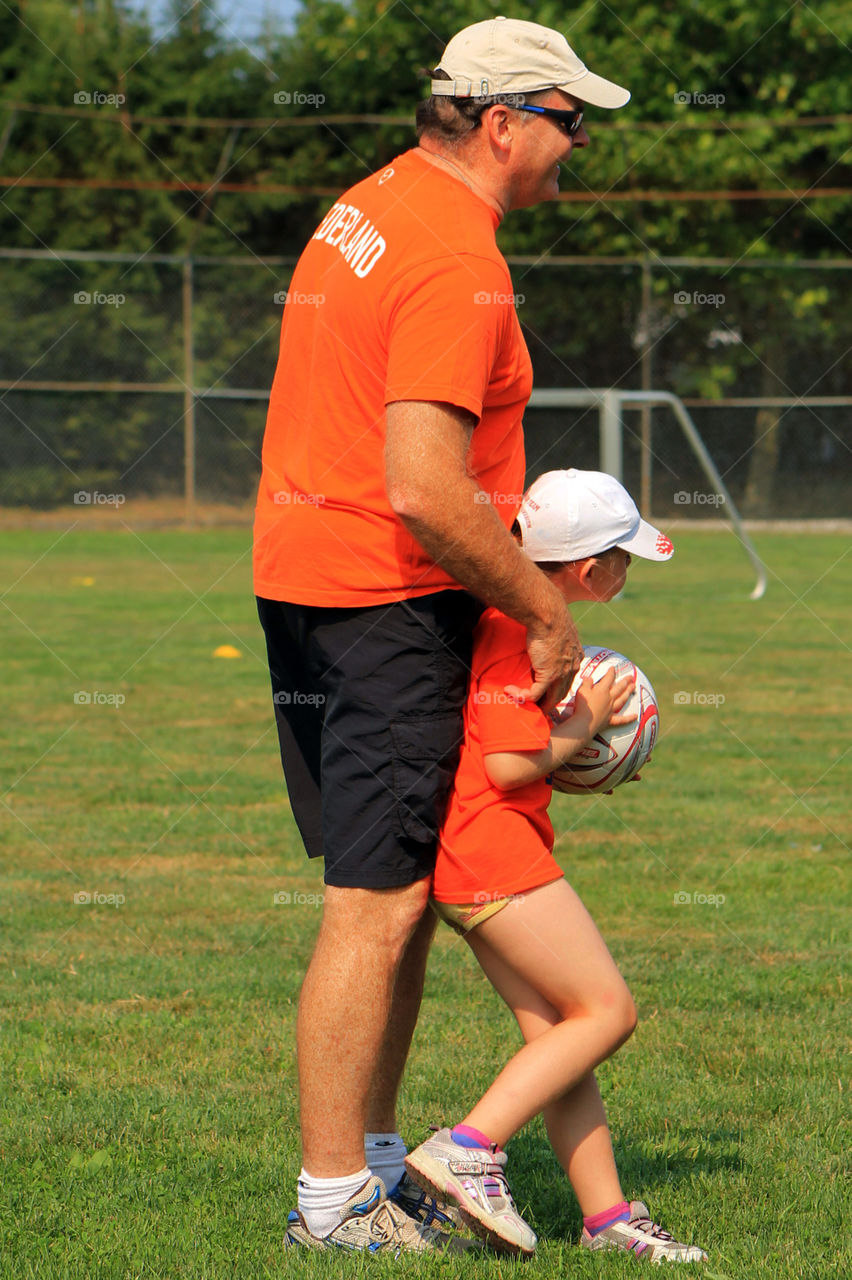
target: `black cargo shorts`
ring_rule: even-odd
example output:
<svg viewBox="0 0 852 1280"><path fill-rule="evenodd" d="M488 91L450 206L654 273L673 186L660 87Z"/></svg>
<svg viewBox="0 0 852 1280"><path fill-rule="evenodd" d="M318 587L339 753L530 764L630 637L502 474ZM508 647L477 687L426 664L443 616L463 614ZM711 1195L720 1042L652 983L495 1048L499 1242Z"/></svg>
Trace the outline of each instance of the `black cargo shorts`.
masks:
<svg viewBox="0 0 852 1280"><path fill-rule="evenodd" d="M266 637L276 722L290 804L309 857L324 857L326 884L365 888L402 887L430 875L435 866L436 844L459 758L470 669L473 630L484 606L463 590L447 590L394 603L364 608L332 608L258 599L258 611Z"/></svg>

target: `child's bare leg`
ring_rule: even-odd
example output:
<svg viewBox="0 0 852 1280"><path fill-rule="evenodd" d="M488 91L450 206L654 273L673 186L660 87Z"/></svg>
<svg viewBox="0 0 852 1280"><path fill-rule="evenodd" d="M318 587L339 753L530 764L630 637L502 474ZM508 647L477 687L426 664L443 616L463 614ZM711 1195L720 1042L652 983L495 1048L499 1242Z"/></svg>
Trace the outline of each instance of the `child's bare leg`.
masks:
<svg viewBox="0 0 852 1280"><path fill-rule="evenodd" d="M543 1118L554 1153L570 1181L584 1216L596 1214L624 1199L614 1158L606 1116L594 1074L590 1073L572 1089L543 1109ZM489 980L511 1009L526 1041L534 1040L561 1021L558 1012L484 944L477 948L477 956ZM497 1137L472 1119L476 1109L463 1122L479 1129L502 1144L508 1138ZM475 930L468 940L472 941L476 934Z"/></svg>
<svg viewBox="0 0 852 1280"><path fill-rule="evenodd" d="M573 1184L584 1215L596 1213L622 1199L603 1107L591 1069L627 1038L636 1022L631 997L595 925L576 894L565 881L559 881L527 894L471 932L467 938L487 976L516 1016L526 1042L463 1122L503 1145L524 1123L542 1110L555 1153Z"/></svg>
<svg viewBox="0 0 852 1280"><path fill-rule="evenodd" d="M576 1193L585 1220L581 1243L588 1248L632 1251L653 1261L706 1261L707 1255L700 1247L682 1244L648 1218L645 1206L626 1202L618 1178L605 1114L592 1068L628 1037L636 1022L632 1000L602 939L576 895L563 880L526 895L471 931L467 938L487 976L514 1013L526 1043L467 1117L446 1138L438 1135L409 1156L410 1167L424 1171L416 1156L433 1145L439 1150L427 1154L432 1165L452 1167L446 1151L456 1152L458 1146L482 1146L483 1140L503 1144L533 1115L542 1110L553 1148ZM517 1214L507 1189L495 1202L497 1209L471 1212L474 1219L489 1229L489 1237L532 1251L535 1235ZM448 1189L441 1177L433 1185Z"/></svg>
<svg viewBox="0 0 852 1280"><path fill-rule="evenodd" d="M590 1073L568 1093L544 1110L544 1119L549 1139L559 1162L569 1178L584 1218L602 1212L624 1199L612 1148L609 1128L594 1073Z"/></svg>

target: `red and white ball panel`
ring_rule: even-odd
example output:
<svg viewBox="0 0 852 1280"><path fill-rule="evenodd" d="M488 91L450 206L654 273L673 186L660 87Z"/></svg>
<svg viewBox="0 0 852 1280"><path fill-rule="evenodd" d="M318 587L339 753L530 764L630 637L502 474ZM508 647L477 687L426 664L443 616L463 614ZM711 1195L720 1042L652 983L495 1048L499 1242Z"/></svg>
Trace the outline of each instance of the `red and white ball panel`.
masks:
<svg viewBox="0 0 852 1280"><path fill-rule="evenodd" d="M640 669L622 654L612 650L595 646L586 646L584 659L568 693L552 714L556 723L572 714L577 691L584 678L591 678L595 683L611 668L615 668L615 681L628 674L634 679L635 685L633 693L619 714L632 714L637 717L628 724L601 729L591 742L567 764L551 775L555 790L576 794L608 791L634 777L649 759L657 739L659 716L656 697L651 683Z"/></svg>

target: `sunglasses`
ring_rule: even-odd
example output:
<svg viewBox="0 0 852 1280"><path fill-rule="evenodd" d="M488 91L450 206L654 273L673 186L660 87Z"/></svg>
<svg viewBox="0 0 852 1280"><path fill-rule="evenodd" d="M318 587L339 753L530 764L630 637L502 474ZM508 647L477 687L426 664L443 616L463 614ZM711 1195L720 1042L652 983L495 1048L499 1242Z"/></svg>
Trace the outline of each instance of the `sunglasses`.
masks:
<svg viewBox="0 0 852 1280"><path fill-rule="evenodd" d="M583 110L561 110L535 105L523 105L517 107L516 110L531 112L554 119L570 137L574 137L582 125L583 117Z"/></svg>

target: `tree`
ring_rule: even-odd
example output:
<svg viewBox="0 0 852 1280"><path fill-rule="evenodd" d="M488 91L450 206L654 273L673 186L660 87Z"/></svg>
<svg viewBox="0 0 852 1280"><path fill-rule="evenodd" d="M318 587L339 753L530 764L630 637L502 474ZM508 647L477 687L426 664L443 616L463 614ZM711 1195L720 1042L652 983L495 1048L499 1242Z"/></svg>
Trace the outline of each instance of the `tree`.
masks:
<svg viewBox="0 0 852 1280"><path fill-rule="evenodd" d="M515 274L538 384L636 385L642 332L653 334L654 379L684 395L807 393L815 384L836 394L847 387L837 355L850 345L848 314L836 278L756 269L762 261L847 255L850 197L790 201L787 190L852 186L852 124L840 117L852 113L847 47L852 43L852 12L838 0L780 8L773 0L660 1L619 7L595 0L568 17L555 0L518 0L512 12L563 29L589 65L633 89L633 101L620 112L588 111L591 148L574 156L561 181L566 194L672 192L671 198L565 202L511 214L498 233L506 254L604 256L634 259L618 269L526 267ZM132 303L121 314L138 335L131 341L120 321L110 331L72 309L68 298L86 274L67 271L50 318L74 326L50 357L55 377L98 356L98 367L161 378L164 365L180 366L174 272L148 265L148 254L160 253L296 255L336 194L413 143L413 103L429 89L417 72L435 65L449 36L472 20L468 0L436 0L427 11L385 0L309 0L290 34L270 29L251 53L218 20L213 5L174 0L175 26L157 41L145 19L124 0L12 0L0 8L0 147L4 172L25 180L53 178L73 185L44 189L19 183L0 199L0 235L4 245L127 251L139 255ZM231 366L245 372L268 346L276 315L272 298L290 279L284 269L251 277L227 272L197 300L196 319L205 381ZM749 424L736 414L718 429L713 451L729 460L756 510L764 505L792 457L808 465L801 441L815 426L783 412ZM27 289L14 280L1 303L0 332L14 335L0 361L44 351L45 320ZM214 177L248 185L296 187L292 194L188 191L182 183L210 184ZM661 266L659 258L675 256L742 258L735 270ZM687 199L687 193L770 188L786 194L774 200ZM652 305L644 315L638 259L653 270ZM115 190L126 181L175 184L172 190ZM46 113L10 113L11 102L40 104ZM499 13L499 0L488 0L475 17ZM682 293L722 302L679 304ZM839 431L837 466L850 454ZM247 289L256 291L253 315L245 314ZM336 122L328 117L361 115L371 121ZM748 476L739 459L752 448Z"/></svg>

